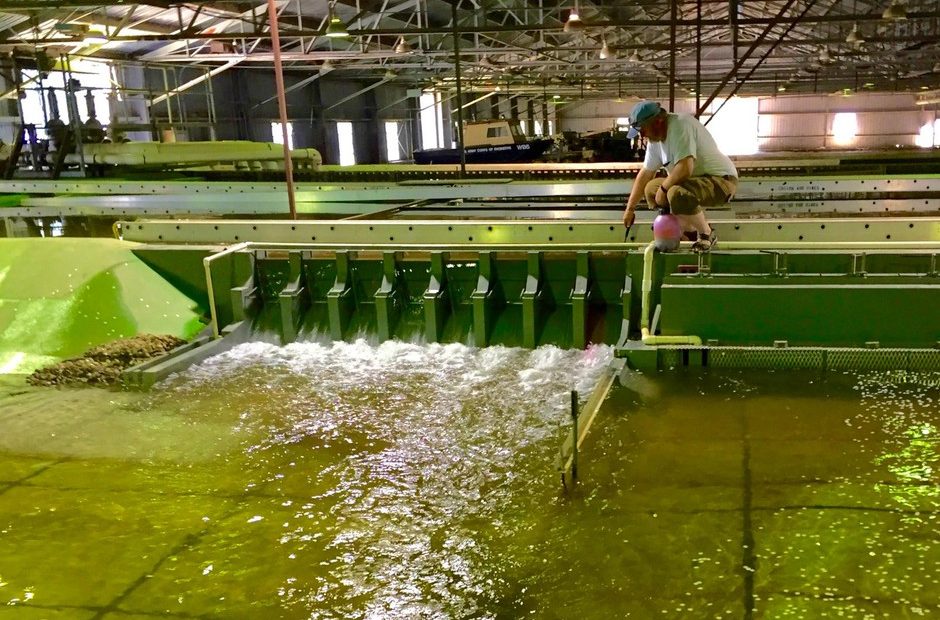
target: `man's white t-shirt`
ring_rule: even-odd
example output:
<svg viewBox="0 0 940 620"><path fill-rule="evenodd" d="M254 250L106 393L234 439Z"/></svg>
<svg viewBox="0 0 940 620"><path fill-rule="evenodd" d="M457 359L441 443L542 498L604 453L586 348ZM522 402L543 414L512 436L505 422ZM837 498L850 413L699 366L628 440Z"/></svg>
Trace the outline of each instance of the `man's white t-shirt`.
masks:
<svg viewBox="0 0 940 620"><path fill-rule="evenodd" d="M739 176L736 168L732 161L719 150L713 138L704 125L691 115L668 113L667 118L667 130L665 142L648 142L643 168L655 171L664 166L670 173L677 162L691 155L695 158L692 176Z"/></svg>

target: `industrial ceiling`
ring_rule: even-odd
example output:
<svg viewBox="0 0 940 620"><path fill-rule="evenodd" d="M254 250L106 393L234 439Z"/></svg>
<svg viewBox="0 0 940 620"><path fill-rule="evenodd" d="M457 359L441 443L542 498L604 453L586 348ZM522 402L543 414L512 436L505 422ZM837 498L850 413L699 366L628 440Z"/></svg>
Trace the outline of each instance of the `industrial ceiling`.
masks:
<svg viewBox="0 0 940 620"><path fill-rule="evenodd" d="M336 0L282 0L275 2L285 71L314 74L335 71L334 77L394 81L404 86L454 90L458 73L465 93L498 89L513 93L550 96L558 93L585 99L608 99L633 96L696 97L702 109L713 96L874 91L919 91L940 87L940 1L936 0L865 0L641 0L634 2L571 0ZM121 2L101 5L80 1L55 2L4 0L0 14L0 51L56 56L64 53L213 68L273 66L267 2ZM349 36L325 36L333 24ZM89 42L89 33L102 36L98 42Z"/></svg>

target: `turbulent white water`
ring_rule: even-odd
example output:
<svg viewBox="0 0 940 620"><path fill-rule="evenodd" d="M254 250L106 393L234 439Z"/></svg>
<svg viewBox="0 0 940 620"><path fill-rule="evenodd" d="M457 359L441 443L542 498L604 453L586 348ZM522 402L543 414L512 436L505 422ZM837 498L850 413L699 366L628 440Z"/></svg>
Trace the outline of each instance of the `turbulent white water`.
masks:
<svg viewBox="0 0 940 620"><path fill-rule="evenodd" d="M576 351L545 347L533 351L498 347L476 349L457 344L417 345L391 341L375 346L360 342L327 344L297 343L282 347L264 343L244 344L165 382L156 398L177 401L187 415L231 419L233 432L242 436L246 472L265 471L263 480L246 478L246 486L284 494L293 510L277 542L287 554L316 563L315 574L280 585L285 603L312 610L313 617L453 617L477 614L497 597L499 560L488 551L486 538L509 536L517 525L506 517L509 506L531 490L529 484L557 486L554 458L569 420L570 390L577 389L585 400L613 354L608 346Z"/></svg>

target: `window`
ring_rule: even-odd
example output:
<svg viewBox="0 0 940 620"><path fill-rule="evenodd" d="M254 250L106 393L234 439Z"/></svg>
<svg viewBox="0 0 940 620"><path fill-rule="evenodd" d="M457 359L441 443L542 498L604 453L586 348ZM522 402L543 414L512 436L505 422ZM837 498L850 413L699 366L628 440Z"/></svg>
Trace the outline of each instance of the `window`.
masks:
<svg viewBox="0 0 940 620"><path fill-rule="evenodd" d="M920 147L927 148L938 146L940 146L940 119L936 119L933 123L927 123L921 127L919 134L915 138L915 144Z"/></svg>
<svg viewBox="0 0 940 620"><path fill-rule="evenodd" d="M503 131L504 127L500 126L496 127L491 127L487 128L487 138L494 138L503 136Z"/></svg>
<svg viewBox="0 0 940 620"><path fill-rule="evenodd" d="M548 122L548 134L549 136L554 135L554 121L550 120Z"/></svg>
<svg viewBox="0 0 940 620"><path fill-rule="evenodd" d="M283 135L282 124L279 122L271 122L272 142L279 144L283 144ZM293 151L294 145L292 123L287 123L287 128L288 148Z"/></svg>
<svg viewBox="0 0 940 620"><path fill-rule="evenodd" d="M337 133L339 148L340 159L339 164L342 166L356 165L355 152L353 138L353 127L351 122L337 122Z"/></svg>
<svg viewBox="0 0 940 620"><path fill-rule="evenodd" d="M759 149L759 99L755 97L751 98L733 97L722 106L723 100L717 100L712 103L700 119L703 123L710 118L707 128L715 140L720 151L727 155L745 155L757 153ZM713 112L718 110L717 115Z"/></svg>
<svg viewBox="0 0 940 620"><path fill-rule="evenodd" d="M857 123L857 118L855 113L838 113L834 115L832 127L833 142L837 145L847 145L852 144L855 140L858 128Z"/></svg>
<svg viewBox="0 0 940 620"><path fill-rule="evenodd" d="M395 121L388 121L384 123L385 131L386 155L386 161L391 162L401 160L401 151L399 142L398 129L399 123Z"/></svg>
<svg viewBox="0 0 940 620"><path fill-rule="evenodd" d="M534 131L535 135L539 135L539 136L543 135L542 132L542 125L541 121L537 120L534 120Z"/></svg>
<svg viewBox="0 0 940 620"><path fill-rule="evenodd" d="M422 149L431 149L440 148L443 144L443 132L441 102L438 93L423 93L419 99L420 113L419 111L422 139Z"/></svg>
<svg viewBox="0 0 940 620"><path fill-rule="evenodd" d="M86 94L91 90L95 111L95 117L104 125L109 125L111 116L109 94L112 88L111 69L109 63L80 59L74 59L69 62L75 78L79 80L81 86L75 89L75 103L82 121L89 117L86 101ZM49 87L53 88L59 111L59 118L67 123L71 123L71 116L67 105L62 72L51 72L43 82L43 97L40 96L37 72L32 70L23 70L21 74L24 84L25 98L22 102L24 121L43 128L52 117L48 105Z"/></svg>

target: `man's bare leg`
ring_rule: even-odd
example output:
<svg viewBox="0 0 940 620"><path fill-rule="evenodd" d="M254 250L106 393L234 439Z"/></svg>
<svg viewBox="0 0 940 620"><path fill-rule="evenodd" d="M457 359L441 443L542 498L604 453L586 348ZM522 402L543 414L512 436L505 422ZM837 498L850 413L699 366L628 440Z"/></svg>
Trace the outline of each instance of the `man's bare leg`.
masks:
<svg viewBox="0 0 940 620"><path fill-rule="evenodd" d="M706 219L704 209L698 212L691 215L676 214L683 229L684 230L694 230L702 237L706 239L711 235L711 227Z"/></svg>

